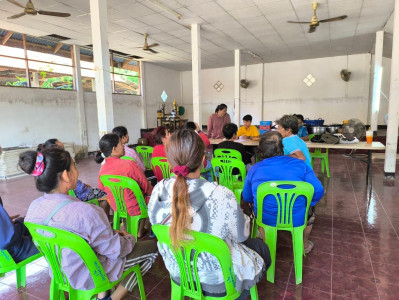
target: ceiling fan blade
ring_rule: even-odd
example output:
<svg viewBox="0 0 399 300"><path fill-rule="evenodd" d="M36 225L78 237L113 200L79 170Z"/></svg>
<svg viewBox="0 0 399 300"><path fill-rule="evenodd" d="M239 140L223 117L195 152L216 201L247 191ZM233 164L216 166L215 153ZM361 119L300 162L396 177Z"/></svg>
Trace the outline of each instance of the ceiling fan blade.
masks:
<svg viewBox="0 0 399 300"><path fill-rule="evenodd" d="M149 51L154 54L160 53L150 48L147 50Z"/></svg>
<svg viewBox="0 0 399 300"><path fill-rule="evenodd" d="M309 24L311 22L307 22L295 21L286 21L289 23L306 24Z"/></svg>
<svg viewBox="0 0 399 300"><path fill-rule="evenodd" d="M20 7L25 9L25 6L21 4L14 0L6 0L9 2Z"/></svg>
<svg viewBox="0 0 399 300"><path fill-rule="evenodd" d="M46 11L38 10L37 13L43 15L53 16L60 17L69 17L72 15L68 13L64 13L56 12Z"/></svg>
<svg viewBox="0 0 399 300"><path fill-rule="evenodd" d="M347 15L343 15L341 16L332 18L320 20L318 21L321 23L336 21L342 20L347 18Z"/></svg>
<svg viewBox="0 0 399 300"><path fill-rule="evenodd" d="M7 19L16 19L21 17L27 14L24 12L22 13L7 17Z"/></svg>
<svg viewBox="0 0 399 300"><path fill-rule="evenodd" d="M312 33L316 31L316 26L310 26L309 29L308 33Z"/></svg>
<svg viewBox="0 0 399 300"><path fill-rule="evenodd" d="M154 43L148 46L149 47L156 47L160 45L158 43Z"/></svg>

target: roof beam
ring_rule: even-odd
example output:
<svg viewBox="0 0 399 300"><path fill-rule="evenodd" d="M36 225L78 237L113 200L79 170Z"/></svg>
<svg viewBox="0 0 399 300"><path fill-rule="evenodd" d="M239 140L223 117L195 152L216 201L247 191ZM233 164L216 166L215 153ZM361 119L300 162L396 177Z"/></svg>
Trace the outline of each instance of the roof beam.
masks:
<svg viewBox="0 0 399 300"><path fill-rule="evenodd" d="M63 44L64 43L59 43L54 47L54 51L53 54L55 54L62 48Z"/></svg>
<svg viewBox="0 0 399 300"><path fill-rule="evenodd" d="M7 32L4 37L2 41L2 45L5 45L7 42L11 37L13 33L12 31L7 31Z"/></svg>

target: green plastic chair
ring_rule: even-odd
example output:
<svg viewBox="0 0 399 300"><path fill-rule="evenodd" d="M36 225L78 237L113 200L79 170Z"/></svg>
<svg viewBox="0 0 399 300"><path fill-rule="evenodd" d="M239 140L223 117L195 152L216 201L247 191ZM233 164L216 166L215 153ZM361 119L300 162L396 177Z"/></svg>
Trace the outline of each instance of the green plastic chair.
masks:
<svg viewBox="0 0 399 300"><path fill-rule="evenodd" d="M95 204L93 205L99 206L99 202L97 198L93 198L95 199L92 199L88 201L86 201L86 203ZM74 190L69 190L69 195L74 197L77 198L75 193Z"/></svg>
<svg viewBox="0 0 399 300"><path fill-rule="evenodd" d="M69 292L69 299L76 300L83 300L94 299L97 294L109 290L121 281L125 277L132 272L136 273L138 285L140 290L141 299L145 299L145 293L139 264L134 266L124 272L118 281L110 282L97 256L93 250L85 240L76 234L56 228L27 222L25 224L29 230L35 243L40 251L45 257L51 268L53 276L50 287L50 299L58 300L59 299L65 299L64 292ZM94 283L95 288L88 290L76 290L72 288L64 271L61 264L63 249L69 249L78 254L83 261L89 271Z"/></svg>
<svg viewBox="0 0 399 300"><path fill-rule="evenodd" d="M127 160L131 160L135 162L137 161L133 158L129 156L123 156L121 157L120 158L120 159Z"/></svg>
<svg viewBox="0 0 399 300"><path fill-rule="evenodd" d="M246 171L244 163L241 160L233 158L214 157L211 162L214 173L219 175L219 184L228 188L233 191L239 203L241 202L241 195L246 175ZM239 169L239 175L233 175L233 169ZM241 177L241 181L238 181L239 177Z"/></svg>
<svg viewBox="0 0 399 300"><path fill-rule="evenodd" d="M159 243L167 245L174 255L179 267L181 280L180 286L171 279L171 299L176 300L183 300L185 296L193 299L212 300L236 299L241 294L235 288L235 277L234 270L229 249L226 243L221 239L215 236L201 232L189 231L190 241L184 241L181 246L176 248L172 245L169 234L169 226L159 224L151 226L157 238ZM203 252L211 253L219 262L223 274L226 290L226 296L222 297L212 297L203 295L197 268L197 263L198 255ZM250 289L251 299L258 300L257 286L255 285ZM185 263L191 261L193 263Z"/></svg>
<svg viewBox="0 0 399 300"><path fill-rule="evenodd" d="M126 218L126 227L128 232L133 235L137 238L139 225L140 220L148 218L147 207L142 191L140 187L136 181L131 178L123 176L111 175L102 175L100 179L104 186L109 188L112 193L116 203L117 209L114 213L113 225L113 229L118 230L120 229L120 224L121 218ZM136 198L140 208L140 215L134 216L130 216L127 211L126 204L124 198L124 190L126 188L131 190Z"/></svg>
<svg viewBox="0 0 399 300"><path fill-rule="evenodd" d="M232 149L220 148L214 150L214 157L220 157L231 158L235 158L239 160L242 160L242 156L240 152L236 150Z"/></svg>
<svg viewBox="0 0 399 300"><path fill-rule="evenodd" d="M16 263L7 250L0 250L0 277L3 277L6 273L14 270L16 271L17 287L18 288L27 286L26 285L26 265L32 262L41 257L43 257L41 253L36 254L18 263Z"/></svg>
<svg viewBox="0 0 399 300"><path fill-rule="evenodd" d="M164 179L170 178L171 174L171 167L166 157L153 157L151 160L152 170L153 168L154 174L157 167L158 168L161 170Z"/></svg>
<svg viewBox="0 0 399 300"><path fill-rule="evenodd" d="M324 168L326 171L327 177L330 177L329 164L328 153L328 149L325 149L325 153L324 151L323 153L321 148L314 148L314 151L312 152L309 150L311 158L311 165L313 169L314 167L314 159L316 158L320 158L321 160L321 172L324 173ZM311 140L313 138L314 134L310 134L309 136L309 140Z"/></svg>
<svg viewBox="0 0 399 300"><path fill-rule="evenodd" d="M153 147L147 146L137 146L136 148L136 152L142 156L146 169L151 170L151 161L150 156L152 155L153 151Z"/></svg>
<svg viewBox="0 0 399 300"><path fill-rule="evenodd" d="M293 245L295 269L296 284L302 283L302 272L304 251L303 238L303 232L306 226L308 210L311 203L314 192L314 187L310 184L306 182L288 181L270 181L260 184L257 190L257 216L254 223L255 230L252 231L252 237L255 237L258 226L262 227L265 232L265 241L269 248L272 262L267 272L267 281L274 283L275 269L275 263L277 239L277 230L283 230L291 232ZM268 195L274 195L278 207L277 222L276 227L263 224L262 215L263 217L263 204L264 198ZM297 227L293 227L292 214L292 210L295 202L299 195L306 197L307 201L306 211L304 219L304 225Z"/></svg>

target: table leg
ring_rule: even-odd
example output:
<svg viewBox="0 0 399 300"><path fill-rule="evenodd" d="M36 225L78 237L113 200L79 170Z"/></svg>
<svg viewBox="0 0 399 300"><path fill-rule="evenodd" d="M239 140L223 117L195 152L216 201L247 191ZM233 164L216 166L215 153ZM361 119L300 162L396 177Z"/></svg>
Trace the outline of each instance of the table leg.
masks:
<svg viewBox="0 0 399 300"><path fill-rule="evenodd" d="M372 183L372 166L371 168L372 160L372 151L370 150L368 150L367 167L366 186L367 184L368 186L369 180L369 176L370 178L370 186Z"/></svg>

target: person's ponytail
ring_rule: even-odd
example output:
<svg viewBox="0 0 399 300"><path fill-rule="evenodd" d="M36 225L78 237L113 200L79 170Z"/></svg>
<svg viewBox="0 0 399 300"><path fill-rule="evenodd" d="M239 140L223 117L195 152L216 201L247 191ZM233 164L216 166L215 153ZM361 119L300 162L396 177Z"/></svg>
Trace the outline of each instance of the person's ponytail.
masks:
<svg viewBox="0 0 399 300"><path fill-rule="evenodd" d="M189 197L188 188L185 178L181 175L177 175L173 188L172 203L172 222L170 228L170 236L172 243L175 247L178 247L179 241L184 240L184 235L186 230L190 229L191 219L189 212L189 208L191 205Z"/></svg>

